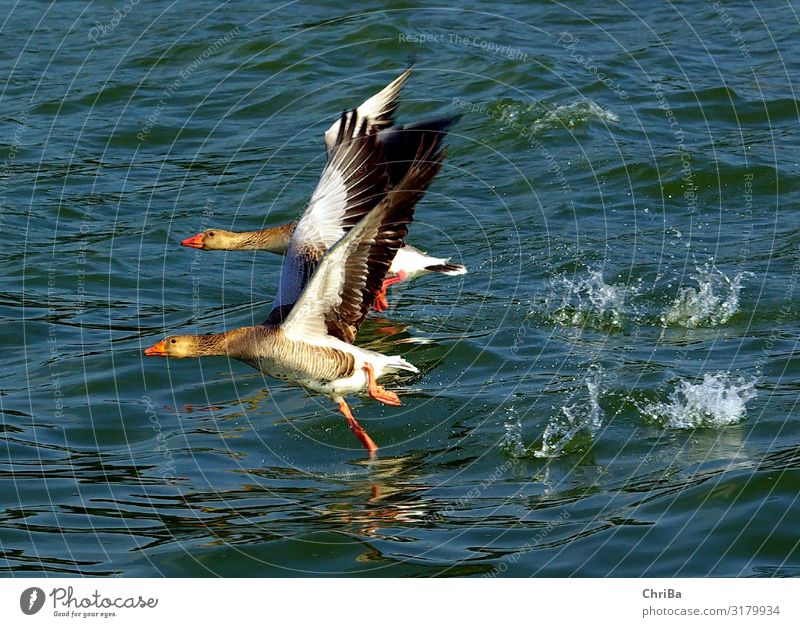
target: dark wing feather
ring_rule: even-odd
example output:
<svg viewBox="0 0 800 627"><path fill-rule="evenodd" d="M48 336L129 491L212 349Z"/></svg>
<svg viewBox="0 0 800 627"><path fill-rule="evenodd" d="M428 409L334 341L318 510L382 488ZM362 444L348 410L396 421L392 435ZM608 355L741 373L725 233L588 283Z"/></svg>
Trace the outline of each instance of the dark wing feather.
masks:
<svg viewBox="0 0 800 627"><path fill-rule="evenodd" d="M442 148L436 152L429 151L418 157L402 181L388 193L380 206L383 217L376 216L368 226L357 250L347 258L344 284L341 293L341 304L332 311L334 317L357 329L366 317L374 302L375 296L379 291L398 249L405 245L409 225L413 219L415 206L441 167L446 151Z"/></svg>
<svg viewBox="0 0 800 627"><path fill-rule="evenodd" d="M420 142L420 134L439 134L439 142L443 141L447 132L452 125L457 122L460 116L452 116L384 128L378 134L378 139L387 162L390 188L396 186L405 176L418 153Z"/></svg>
<svg viewBox="0 0 800 627"><path fill-rule="evenodd" d="M423 146L418 157L401 183L393 190L324 256L319 266L297 302L283 323L284 332L289 336L311 342L323 340L328 334L350 342L366 315L398 249L403 246L409 223L413 220L414 207L440 168L445 154L444 148L438 150L439 140ZM339 328L348 328L350 333L340 334L335 331Z"/></svg>

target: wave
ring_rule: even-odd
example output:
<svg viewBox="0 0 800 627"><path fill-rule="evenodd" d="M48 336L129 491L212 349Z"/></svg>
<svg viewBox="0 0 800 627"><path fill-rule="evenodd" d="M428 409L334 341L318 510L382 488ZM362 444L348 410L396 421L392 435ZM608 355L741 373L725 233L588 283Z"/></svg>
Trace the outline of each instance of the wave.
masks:
<svg viewBox="0 0 800 627"><path fill-rule="evenodd" d="M620 119L619 115L589 99L581 99L569 103L554 106L539 102L531 103L525 103L514 100L497 102L489 106L487 115L493 119L498 120L502 126L503 130L525 130L524 135L529 136L545 130L562 128L573 129L584 125L592 121L600 121L606 123L618 123Z"/></svg>
<svg viewBox="0 0 800 627"><path fill-rule="evenodd" d="M594 120L616 123L620 122L620 117L615 113L588 99L583 99L564 105L560 105L549 111L539 119L535 120L532 126L534 131L561 126L568 128L573 128Z"/></svg>

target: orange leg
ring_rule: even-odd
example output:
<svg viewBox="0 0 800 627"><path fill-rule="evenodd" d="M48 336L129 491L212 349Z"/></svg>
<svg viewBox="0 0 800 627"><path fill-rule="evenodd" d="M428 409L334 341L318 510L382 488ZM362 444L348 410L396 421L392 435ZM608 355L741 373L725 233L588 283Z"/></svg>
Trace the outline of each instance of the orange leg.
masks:
<svg viewBox="0 0 800 627"><path fill-rule="evenodd" d="M368 377L368 394L374 399L384 404L394 406L400 406L401 402L397 394L388 390L377 384L377 379L376 379L373 367L369 364L365 364L364 367Z"/></svg>
<svg viewBox="0 0 800 627"><path fill-rule="evenodd" d="M382 312L386 310L389 306L387 298L386 291L385 287L382 287L380 291L376 294L374 303L373 304L373 309L377 312Z"/></svg>
<svg viewBox="0 0 800 627"><path fill-rule="evenodd" d="M384 311L389 308L387 297L387 288L406 279L407 273L403 271L400 271L393 277L384 280L380 291L376 294L375 301L373 305L373 310L380 312Z"/></svg>
<svg viewBox="0 0 800 627"><path fill-rule="evenodd" d="M371 458L374 458L378 448L372 439L360 425L353 415L346 401L342 398L339 403L339 410L344 416L349 427L354 435L360 440L363 445L369 452Z"/></svg>

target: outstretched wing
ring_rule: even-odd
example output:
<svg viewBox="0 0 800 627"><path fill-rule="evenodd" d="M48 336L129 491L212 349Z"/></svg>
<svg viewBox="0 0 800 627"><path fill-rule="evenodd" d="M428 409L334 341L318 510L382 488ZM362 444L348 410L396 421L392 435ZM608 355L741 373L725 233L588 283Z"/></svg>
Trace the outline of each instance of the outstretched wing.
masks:
<svg viewBox="0 0 800 627"><path fill-rule="evenodd" d="M398 249L404 245L409 223L413 220L414 207L440 168L445 154L444 148L435 152L428 150L420 154L401 183L394 189L324 256L302 294L283 322L283 328L287 336L312 342L323 340L328 334L346 341L352 342L358 328L366 315ZM437 148L440 142L436 141L431 148Z"/></svg>
<svg viewBox="0 0 800 627"><path fill-rule="evenodd" d="M364 102L359 107L348 114L357 118L360 126L360 122L365 121L371 130L377 130L392 126L394 122L394 115L397 108L400 93L412 70L412 65L382 90ZM325 132L324 141L330 159L343 120L338 120Z"/></svg>
<svg viewBox="0 0 800 627"><path fill-rule="evenodd" d="M326 165L308 206L297 224L291 237L276 296L272 315L279 315L274 311L296 302L322 256L337 241L384 197L387 189L387 175L383 155L377 142L376 134L370 131L364 121L359 124L357 116L343 112L333 154Z"/></svg>
<svg viewBox="0 0 800 627"><path fill-rule="evenodd" d="M378 139L387 163L390 189L398 184L406 174L418 152L420 141L420 134L440 134L442 142L451 125L452 126L461 116L451 116L414 123L387 127L378 132Z"/></svg>

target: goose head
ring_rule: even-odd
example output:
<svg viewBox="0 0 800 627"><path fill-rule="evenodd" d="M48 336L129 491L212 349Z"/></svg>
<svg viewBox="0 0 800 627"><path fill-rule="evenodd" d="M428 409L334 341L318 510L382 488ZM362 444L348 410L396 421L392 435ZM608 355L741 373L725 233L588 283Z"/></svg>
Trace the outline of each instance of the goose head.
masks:
<svg viewBox="0 0 800 627"><path fill-rule="evenodd" d="M181 241L181 246L204 250L228 250L236 248L239 238L239 234L222 229L209 229Z"/></svg>

